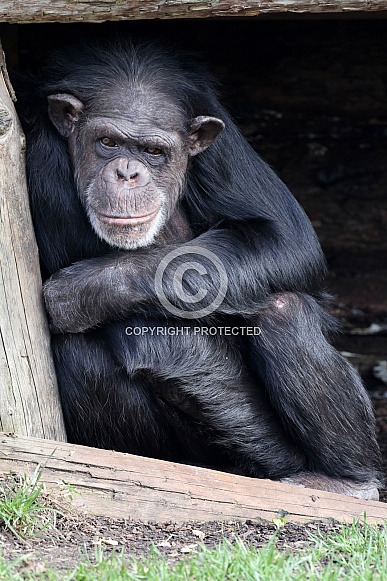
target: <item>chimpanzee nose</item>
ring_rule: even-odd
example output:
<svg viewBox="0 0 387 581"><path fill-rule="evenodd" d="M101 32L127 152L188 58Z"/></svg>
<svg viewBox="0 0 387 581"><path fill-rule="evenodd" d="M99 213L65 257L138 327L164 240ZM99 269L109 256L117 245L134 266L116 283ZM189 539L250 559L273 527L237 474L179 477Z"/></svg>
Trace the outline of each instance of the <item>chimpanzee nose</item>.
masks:
<svg viewBox="0 0 387 581"><path fill-rule="evenodd" d="M134 187L142 186L147 184L149 180L149 174L147 168L140 162L133 160L120 159L116 168L116 173L119 180L123 180L127 182L129 186Z"/></svg>

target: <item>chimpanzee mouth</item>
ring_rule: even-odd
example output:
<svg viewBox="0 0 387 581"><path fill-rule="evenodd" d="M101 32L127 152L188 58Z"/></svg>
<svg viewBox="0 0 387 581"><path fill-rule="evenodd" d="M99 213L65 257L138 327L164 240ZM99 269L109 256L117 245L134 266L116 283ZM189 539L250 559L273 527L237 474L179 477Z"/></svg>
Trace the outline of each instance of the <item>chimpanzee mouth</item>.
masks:
<svg viewBox="0 0 387 581"><path fill-rule="evenodd" d="M135 226L146 223L151 221L155 218L159 211L159 207L148 214L139 215L135 216L121 216L109 215L98 212L96 212L98 219L102 222L109 225L122 226Z"/></svg>

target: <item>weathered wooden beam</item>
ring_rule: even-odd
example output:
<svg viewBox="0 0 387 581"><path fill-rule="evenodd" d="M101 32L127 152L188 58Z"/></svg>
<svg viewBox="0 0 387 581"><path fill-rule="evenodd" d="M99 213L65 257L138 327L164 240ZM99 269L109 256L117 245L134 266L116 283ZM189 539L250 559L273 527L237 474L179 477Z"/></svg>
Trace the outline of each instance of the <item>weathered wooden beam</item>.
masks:
<svg viewBox="0 0 387 581"><path fill-rule="evenodd" d="M260 14L288 12L299 13L327 13L357 11L379 11L387 9L387 0L223 0L125 0L48 0L3 0L0 4L0 22L17 23L46 22L100 22L112 20L153 19L200 18L229 16L256 16Z"/></svg>
<svg viewBox="0 0 387 581"><path fill-rule="evenodd" d="M44 467L42 477L48 488L57 487L62 483L69 484L79 493L74 495L72 503L85 513L113 517L159 522L197 520L201 521L247 519L272 519L282 515L293 521L306 521L331 518L344 522L350 522L356 517L363 519L365 513L368 523L381 523L387 519L387 505L379 502L360 500L336 494L298 487L267 480L254 479L193 466L183 465L126 454L45 440L0 434L0 473L14 473L31 475L39 464Z"/></svg>
<svg viewBox="0 0 387 581"><path fill-rule="evenodd" d="M4 57L0 44L0 430L16 432L25 435L61 440L66 439L54 368L51 355L49 333L41 297L41 282L38 255L29 208L24 161L25 140L10 95L12 91L6 71Z"/></svg>

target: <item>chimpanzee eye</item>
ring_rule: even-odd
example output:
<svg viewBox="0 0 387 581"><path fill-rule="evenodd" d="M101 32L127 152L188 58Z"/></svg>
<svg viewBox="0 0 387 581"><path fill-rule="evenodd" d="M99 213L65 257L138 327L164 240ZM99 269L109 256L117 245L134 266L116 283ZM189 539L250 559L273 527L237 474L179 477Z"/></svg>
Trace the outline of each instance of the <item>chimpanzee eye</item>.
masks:
<svg viewBox="0 0 387 581"><path fill-rule="evenodd" d="M146 147L144 150L144 152L149 154L152 155L162 155L163 153L164 152L160 149L155 147Z"/></svg>
<svg viewBox="0 0 387 581"><path fill-rule="evenodd" d="M105 136L101 138L99 140L101 144L107 147L118 147L118 145L116 141L109 137Z"/></svg>

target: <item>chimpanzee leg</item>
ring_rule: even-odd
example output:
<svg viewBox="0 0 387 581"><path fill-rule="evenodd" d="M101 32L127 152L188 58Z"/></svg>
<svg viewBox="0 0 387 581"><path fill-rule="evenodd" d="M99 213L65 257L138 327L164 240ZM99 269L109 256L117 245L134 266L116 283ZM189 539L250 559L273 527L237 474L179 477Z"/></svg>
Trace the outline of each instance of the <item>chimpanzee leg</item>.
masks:
<svg viewBox="0 0 387 581"><path fill-rule="evenodd" d="M325 335L331 325L330 318L316 300L310 296L299 293L279 293L273 295L254 322L261 328L261 336L248 338L250 347L250 365L265 385L271 402L280 415L289 435L300 444L308 459L308 470L337 478L347 478L353 481L375 485L379 478L380 457L375 435L375 423L370 401L358 375L352 367L326 340Z"/></svg>
<svg viewBox="0 0 387 581"><path fill-rule="evenodd" d="M171 441L175 438L168 425L169 413L148 389L144 378L131 376L119 365L106 345L100 333L96 332L86 334L68 334L52 336L52 344L61 398L69 441L91 446L171 459L164 451L172 449Z"/></svg>
<svg viewBox="0 0 387 581"><path fill-rule="evenodd" d="M177 461L181 460L220 465L230 465L246 474L277 478L293 474L306 466L304 454L289 440L265 396L242 370L239 356L222 338L188 335L172 336L155 335L129 336L124 332L127 325L138 328L144 325L144 319L111 324L106 328L86 334L57 335L52 338L62 401L69 438L73 442Z"/></svg>
<svg viewBox="0 0 387 581"><path fill-rule="evenodd" d="M289 438L267 399L264 391L244 368L240 355L223 337L194 335L192 325L184 324L184 334L175 335L145 332L141 337L125 334L122 322L109 325L105 331L107 335L106 342L112 350L116 359L127 371L129 378L141 372L152 378L151 391L201 424L208 426L213 430L216 443L230 454L235 465L245 474L278 478L292 474L306 467L304 455ZM133 320L127 323L133 329L145 323ZM182 328L182 322L178 320L176 327L172 326L166 329ZM152 328L152 322L147 320L147 330ZM153 324L154 328L161 323L157 321Z"/></svg>

